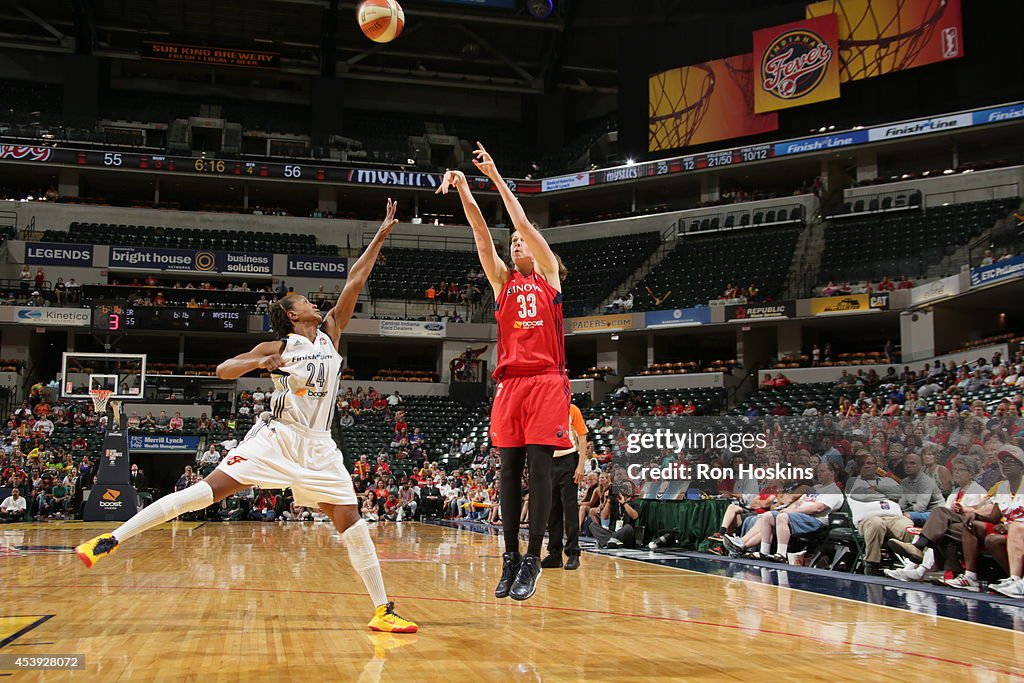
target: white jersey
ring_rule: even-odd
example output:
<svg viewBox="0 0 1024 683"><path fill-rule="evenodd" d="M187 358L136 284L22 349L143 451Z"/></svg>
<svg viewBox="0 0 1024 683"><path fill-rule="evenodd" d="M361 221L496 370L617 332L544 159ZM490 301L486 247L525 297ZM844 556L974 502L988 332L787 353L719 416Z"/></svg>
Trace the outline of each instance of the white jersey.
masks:
<svg viewBox="0 0 1024 683"><path fill-rule="evenodd" d="M326 333L318 329L316 341L311 341L304 336L292 333L282 340L283 348L281 354L286 364L273 373L274 391L271 396L269 408L274 420L315 431L330 432L343 359Z"/></svg>

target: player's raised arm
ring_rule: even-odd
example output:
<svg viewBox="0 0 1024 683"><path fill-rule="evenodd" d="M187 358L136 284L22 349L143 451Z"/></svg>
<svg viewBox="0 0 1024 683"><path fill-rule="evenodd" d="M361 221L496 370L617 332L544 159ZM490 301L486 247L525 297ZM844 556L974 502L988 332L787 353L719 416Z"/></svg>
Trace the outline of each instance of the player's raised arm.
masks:
<svg viewBox="0 0 1024 683"><path fill-rule="evenodd" d="M462 172L458 171L447 171L441 185L435 193L447 194L450 187L454 186L458 191L466 217L472 229L479 260L486 276L496 296L508 278L508 268L498 254L481 211Z"/></svg>
<svg viewBox="0 0 1024 683"><path fill-rule="evenodd" d="M255 369L262 369L270 371L276 370L284 364L284 360L280 354L281 346L281 341L269 341L260 343L250 351L224 361L217 367L216 374L219 379L230 380L236 379Z"/></svg>
<svg viewBox="0 0 1024 683"><path fill-rule="evenodd" d="M395 217L398 203L389 198L387 202L387 213L375 236L359 258L348 272L346 284L333 308L325 317L325 331L337 345L339 337L351 318L359 296L368 279L386 238L398 221Z"/></svg>
<svg viewBox="0 0 1024 683"><path fill-rule="evenodd" d="M532 253L537 268L548 283L557 290L561 291L560 273L558 260L545 239L530 221L518 200L500 174L491 156L480 142L474 152L475 158L472 163L495 184L516 230L520 234Z"/></svg>

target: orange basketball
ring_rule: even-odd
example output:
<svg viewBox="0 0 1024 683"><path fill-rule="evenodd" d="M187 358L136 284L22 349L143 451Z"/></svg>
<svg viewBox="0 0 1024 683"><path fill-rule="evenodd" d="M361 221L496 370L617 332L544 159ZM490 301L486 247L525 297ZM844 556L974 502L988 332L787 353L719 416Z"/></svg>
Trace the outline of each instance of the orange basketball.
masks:
<svg viewBox="0 0 1024 683"><path fill-rule="evenodd" d="M372 40L379 43L385 43L390 42L399 36L404 26L405 20L404 11L396 0L364 0L358 7L357 11L358 23L363 33Z"/></svg>

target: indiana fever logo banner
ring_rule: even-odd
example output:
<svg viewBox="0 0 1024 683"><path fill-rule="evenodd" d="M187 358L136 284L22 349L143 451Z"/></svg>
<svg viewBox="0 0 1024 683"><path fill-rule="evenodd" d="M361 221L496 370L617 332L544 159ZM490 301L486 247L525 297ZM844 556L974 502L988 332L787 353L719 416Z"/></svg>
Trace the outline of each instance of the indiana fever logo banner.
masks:
<svg viewBox="0 0 1024 683"><path fill-rule="evenodd" d="M760 30L754 33L754 100L756 113L762 113L834 99L840 97L840 66L838 46L838 23L836 15L830 14L815 18Z"/></svg>

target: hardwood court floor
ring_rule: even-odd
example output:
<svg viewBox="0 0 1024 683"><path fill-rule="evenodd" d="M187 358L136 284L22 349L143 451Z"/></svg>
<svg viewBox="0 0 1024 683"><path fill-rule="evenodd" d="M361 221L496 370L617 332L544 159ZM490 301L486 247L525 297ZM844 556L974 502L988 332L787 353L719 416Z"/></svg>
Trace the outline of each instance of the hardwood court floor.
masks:
<svg viewBox="0 0 1024 683"><path fill-rule="evenodd" d="M0 654L85 654L87 670L71 672L16 672L11 681L446 681L499 681L748 680L766 676L808 681L984 681L1024 680L1024 634L761 584L585 553L581 571L546 570L536 596L522 604L491 597L502 547L497 537L418 523L390 524L374 529L388 587L400 613L420 622L421 632L411 636L375 634L366 629L371 606L339 540L327 524L252 524L167 525L137 537L89 571L63 549L95 534L93 526L69 523L0 528L3 595L0 608Z"/></svg>

